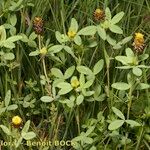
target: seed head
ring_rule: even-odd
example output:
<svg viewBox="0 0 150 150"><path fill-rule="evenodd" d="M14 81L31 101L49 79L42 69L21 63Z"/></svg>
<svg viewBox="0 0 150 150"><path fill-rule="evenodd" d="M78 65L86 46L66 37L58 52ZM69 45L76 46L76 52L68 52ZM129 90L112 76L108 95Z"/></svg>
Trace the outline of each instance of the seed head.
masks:
<svg viewBox="0 0 150 150"><path fill-rule="evenodd" d="M44 29L43 30L44 23L42 18L40 17L35 17L33 21L33 28L36 34L41 35L42 34Z"/></svg>
<svg viewBox="0 0 150 150"><path fill-rule="evenodd" d="M100 21L104 20L105 16L105 12L102 10L98 8L94 11L93 16L95 21Z"/></svg>

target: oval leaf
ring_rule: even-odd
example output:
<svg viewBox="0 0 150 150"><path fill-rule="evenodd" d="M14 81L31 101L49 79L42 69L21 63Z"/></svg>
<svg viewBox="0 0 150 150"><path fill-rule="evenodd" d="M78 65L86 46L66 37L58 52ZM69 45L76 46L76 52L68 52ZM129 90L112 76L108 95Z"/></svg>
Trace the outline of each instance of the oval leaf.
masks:
<svg viewBox="0 0 150 150"><path fill-rule="evenodd" d="M130 87L130 85L126 83L122 82L116 82L118 83L113 83L112 86L112 88L114 88L118 90L128 90Z"/></svg>
<svg viewBox="0 0 150 150"><path fill-rule="evenodd" d="M44 96L40 98L41 101L47 103L52 102L54 99L52 97L48 96Z"/></svg>
<svg viewBox="0 0 150 150"><path fill-rule="evenodd" d="M124 12L123 11L117 14L112 18L111 23L114 24L118 23L122 18L124 16Z"/></svg>
<svg viewBox="0 0 150 150"><path fill-rule="evenodd" d="M113 112L120 118L124 120L125 120L125 118L122 112L118 109L114 107L112 107Z"/></svg>
<svg viewBox="0 0 150 150"><path fill-rule="evenodd" d="M108 127L109 130L115 130L122 126L124 124L124 120L116 120L112 122L111 122Z"/></svg>
<svg viewBox="0 0 150 150"><path fill-rule="evenodd" d="M94 35L96 32L96 26L88 26L82 29L78 32L78 35Z"/></svg>
<svg viewBox="0 0 150 150"><path fill-rule="evenodd" d="M104 60L102 59L98 61L95 65L93 69L93 72L95 75L99 73L102 69L104 65Z"/></svg>

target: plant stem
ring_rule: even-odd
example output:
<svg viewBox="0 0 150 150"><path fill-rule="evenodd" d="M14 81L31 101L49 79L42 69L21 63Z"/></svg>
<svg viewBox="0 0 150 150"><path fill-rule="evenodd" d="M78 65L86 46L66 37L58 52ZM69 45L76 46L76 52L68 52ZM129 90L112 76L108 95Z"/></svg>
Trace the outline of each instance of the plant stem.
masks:
<svg viewBox="0 0 150 150"><path fill-rule="evenodd" d="M78 133L80 136L80 122L79 111L79 107L77 107L77 113L76 118L78 129Z"/></svg>
<svg viewBox="0 0 150 150"><path fill-rule="evenodd" d="M132 103L132 85L129 91L128 106L127 117L127 119L129 119L130 115L130 111Z"/></svg>
<svg viewBox="0 0 150 150"><path fill-rule="evenodd" d="M142 125L142 126L138 140L135 150L139 150L141 148L139 148L141 140L143 135L144 129L144 125Z"/></svg>
<svg viewBox="0 0 150 150"><path fill-rule="evenodd" d="M132 85L131 85L128 96L128 104L127 117L127 121L129 119L130 115L130 111L132 103L132 93L133 89L132 91ZM124 150L127 150L127 144L125 140ZM128 136L128 132L126 132L126 136L125 134L126 138L127 141ZM128 127L128 123L126 127L127 129Z"/></svg>
<svg viewBox="0 0 150 150"><path fill-rule="evenodd" d="M46 88L49 95L51 96L51 87L49 79L47 73L46 69L45 56L41 56L42 62L43 70L47 83L48 87ZM38 37L39 49L41 49L42 48L41 37L39 34Z"/></svg>

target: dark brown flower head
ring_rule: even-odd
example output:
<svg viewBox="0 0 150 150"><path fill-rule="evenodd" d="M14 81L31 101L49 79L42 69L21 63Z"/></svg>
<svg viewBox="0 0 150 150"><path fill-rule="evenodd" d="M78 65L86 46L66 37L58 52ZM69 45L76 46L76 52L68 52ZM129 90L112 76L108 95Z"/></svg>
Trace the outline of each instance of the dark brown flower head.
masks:
<svg viewBox="0 0 150 150"><path fill-rule="evenodd" d="M98 9L95 10L93 15L94 17L95 22L96 21L100 21L104 20L105 16L105 12L102 10L98 8Z"/></svg>
<svg viewBox="0 0 150 150"><path fill-rule="evenodd" d="M144 35L143 34L138 32L139 33L135 33L134 41L133 44L134 48L137 53L142 53L144 49L145 45L144 39Z"/></svg>
<svg viewBox="0 0 150 150"><path fill-rule="evenodd" d="M42 18L40 17L35 17L33 21L33 26L35 33L41 35L43 33L43 29L44 23Z"/></svg>

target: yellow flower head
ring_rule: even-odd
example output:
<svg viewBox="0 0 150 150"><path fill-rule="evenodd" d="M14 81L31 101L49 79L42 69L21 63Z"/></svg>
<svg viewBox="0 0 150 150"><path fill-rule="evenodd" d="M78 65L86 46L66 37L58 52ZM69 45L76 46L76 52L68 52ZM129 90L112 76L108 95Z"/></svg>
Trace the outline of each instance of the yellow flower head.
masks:
<svg viewBox="0 0 150 150"><path fill-rule="evenodd" d="M135 40L137 40L143 42L144 40L144 35L143 34L138 32L139 33L135 33Z"/></svg>
<svg viewBox="0 0 150 150"><path fill-rule="evenodd" d="M102 10L98 8L98 9L95 10L95 13L103 13L103 11Z"/></svg>
<svg viewBox="0 0 150 150"><path fill-rule="evenodd" d="M12 123L14 126L15 127L19 127L20 126L22 122L22 118L18 116L14 116L12 119Z"/></svg>
<svg viewBox="0 0 150 150"><path fill-rule="evenodd" d="M40 54L45 55L46 55L47 51L46 47L42 47L44 48L40 49Z"/></svg>
<svg viewBox="0 0 150 150"><path fill-rule="evenodd" d="M137 52L142 52L144 49L145 44L144 43L144 35L142 33L138 32L134 34L136 35L135 36L133 44L134 48Z"/></svg>
<svg viewBox="0 0 150 150"><path fill-rule="evenodd" d="M75 37L76 33L75 31L69 30L68 33L68 37L72 39L73 38Z"/></svg>
<svg viewBox="0 0 150 150"><path fill-rule="evenodd" d="M72 77L71 81L71 85L73 88L77 88L80 84L79 79L78 81L77 77L73 76L75 77Z"/></svg>

